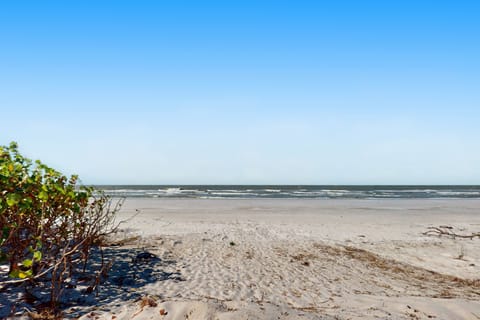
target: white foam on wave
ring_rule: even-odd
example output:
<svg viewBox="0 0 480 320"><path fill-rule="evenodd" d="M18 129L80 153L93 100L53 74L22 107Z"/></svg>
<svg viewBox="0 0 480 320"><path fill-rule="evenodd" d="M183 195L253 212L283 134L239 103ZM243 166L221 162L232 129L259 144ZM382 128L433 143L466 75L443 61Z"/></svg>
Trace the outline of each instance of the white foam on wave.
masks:
<svg viewBox="0 0 480 320"><path fill-rule="evenodd" d="M165 189L158 189L159 192L170 194L176 194L181 193L181 188L167 188Z"/></svg>
<svg viewBox="0 0 480 320"><path fill-rule="evenodd" d="M185 193L203 193L205 192L200 190L194 189L181 189L180 192Z"/></svg>
<svg viewBox="0 0 480 320"><path fill-rule="evenodd" d="M249 192L247 191L254 191L252 190L246 190L230 189L207 189L207 192L225 192L236 193L240 193L245 191Z"/></svg>
<svg viewBox="0 0 480 320"><path fill-rule="evenodd" d="M476 191L439 191L435 192L439 195L448 196L452 196L473 195L480 195L480 192Z"/></svg>
<svg viewBox="0 0 480 320"><path fill-rule="evenodd" d="M412 189L394 190L385 189L387 190L378 189L380 190L371 190L375 192L394 193L434 193L438 192L438 190L428 189Z"/></svg>
<svg viewBox="0 0 480 320"><path fill-rule="evenodd" d="M274 193L278 193L282 191L283 190L277 189L263 189L264 191Z"/></svg>
<svg viewBox="0 0 480 320"><path fill-rule="evenodd" d="M241 195L251 195L255 196L259 195L255 193L241 192L210 192L210 194L215 195L232 195L236 196Z"/></svg>

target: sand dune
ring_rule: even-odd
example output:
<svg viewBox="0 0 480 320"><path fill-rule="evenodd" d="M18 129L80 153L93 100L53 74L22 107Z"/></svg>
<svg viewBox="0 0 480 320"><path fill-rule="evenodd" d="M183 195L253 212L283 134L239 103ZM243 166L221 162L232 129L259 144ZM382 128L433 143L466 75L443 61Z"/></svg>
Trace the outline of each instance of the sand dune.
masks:
<svg viewBox="0 0 480 320"><path fill-rule="evenodd" d="M467 233L480 230L480 201L476 200L360 200L167 200L128 199L119 219L126 219L140 209L140 213L122 225L122 232L116 235L116 240L140 236L127 245L106 250L106 257L115 257L116 261L105 284L100 288L93 307L87 303L66 310L64 315L86 319L373 319L480 319L480 239L457 239L422 235L429 225L450 225L458 232ZM149 252L157 257L140 261L135 259L140 252Z"/></svg>

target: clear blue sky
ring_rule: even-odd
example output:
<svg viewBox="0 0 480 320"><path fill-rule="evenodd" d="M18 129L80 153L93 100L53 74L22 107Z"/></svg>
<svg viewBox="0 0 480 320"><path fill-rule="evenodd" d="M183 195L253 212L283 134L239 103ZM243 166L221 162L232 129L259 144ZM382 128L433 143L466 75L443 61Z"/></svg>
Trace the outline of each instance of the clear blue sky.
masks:
<svg viewBox="0 0 480 320"><path fill-rule="evenodd" d="M476 1L121 1L83 1L3 1L0 5L0 145L16 140L24 153L67 173L78 173L85 183L110 184L480 184L480 3Z"/></svg>

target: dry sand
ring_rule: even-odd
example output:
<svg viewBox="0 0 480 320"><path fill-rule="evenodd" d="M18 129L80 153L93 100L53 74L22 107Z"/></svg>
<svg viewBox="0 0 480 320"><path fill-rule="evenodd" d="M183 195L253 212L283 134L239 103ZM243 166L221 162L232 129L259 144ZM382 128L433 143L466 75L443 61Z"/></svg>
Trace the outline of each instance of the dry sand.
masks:
<svg viewBox="0 0 480 320"><path fill-rule="evenodd" d="M480 232L480 200L260 200L128 199L120 214L120 221L140 213L122 225L116 241L139 235L138 239L122 247L109 250L106 255L117 259L106 284L99 289L96 308L70 308L64 315L79 316L83 319L359 319L480 319L480 238L466 239L422 235L429 226L450 225L454 232L465 234ZM144 250L156 255L158 259L135 260L136 255Z"/></svg>

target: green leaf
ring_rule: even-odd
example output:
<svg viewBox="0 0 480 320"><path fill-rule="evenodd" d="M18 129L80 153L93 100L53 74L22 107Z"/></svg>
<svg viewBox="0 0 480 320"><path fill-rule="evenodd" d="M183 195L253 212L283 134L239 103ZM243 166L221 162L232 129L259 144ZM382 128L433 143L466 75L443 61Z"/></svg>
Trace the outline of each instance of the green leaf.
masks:
<svg viewBox="0 0 480 320"><path fill-rule="evenodd" d="M65 195L66 191L65 189L58 185L53 186L55 187L55 188L60 194Z"/></svg>
<svg viewBox="0 0 480 320"><path fill-rule="evenodd" d="M11 207L17 204L20 200L20 195L16 194L8 194L6 198L8 207Z"/></svg>
<svg viewBox="0 0 480 320"><path fill-rule="evenodd" d="M48 200L48 193L42 190L38 195L38 197L40 200L44 200L44 201Z"/></svg>
<svg viewBox="0 0 480 320"><path fill-rule="evenodd" d="M26 267L31 267L33 265L33 261L30 259L25 259L22 263L23 266Z"/></svg>
<svg viewBox="0 0 480 320"><path fill-rule="evenodd" d="M9 148L15 150L18 148L18 144L16 142L12 141L13 142L10 142Z"/></svg>
<svg viewBox="0 0 480 320"><path fill-rule="evenodd" d="M39 251L35 251L33 254L33 259L36 261L40 261L42 258L42 253Z"/></svg>
<svg viewBox="0 0 480 320"><path fill-rule="evenodd" d="M9 275L9 277L15 278L19 278L19 276L20 270L18 269L14 269L16 270L11 271Z"/></svg>
<svg viewBox="0 0 480 320"><path fill-rule="evenodd" d="M30 269L26 271L20 271L19 274L19 278L23 279L29 277L31 277L33 274L33 270Z"/></svg>
<svg viewBox="0 0 480 320"><path fill-rule="evenodd" d="M30 269L26 271L23 271L19 269L14 269L9 275L10 277L15 278L26 279L24 278L30 277L33 275L33 271L34 270Z"/></svg>

